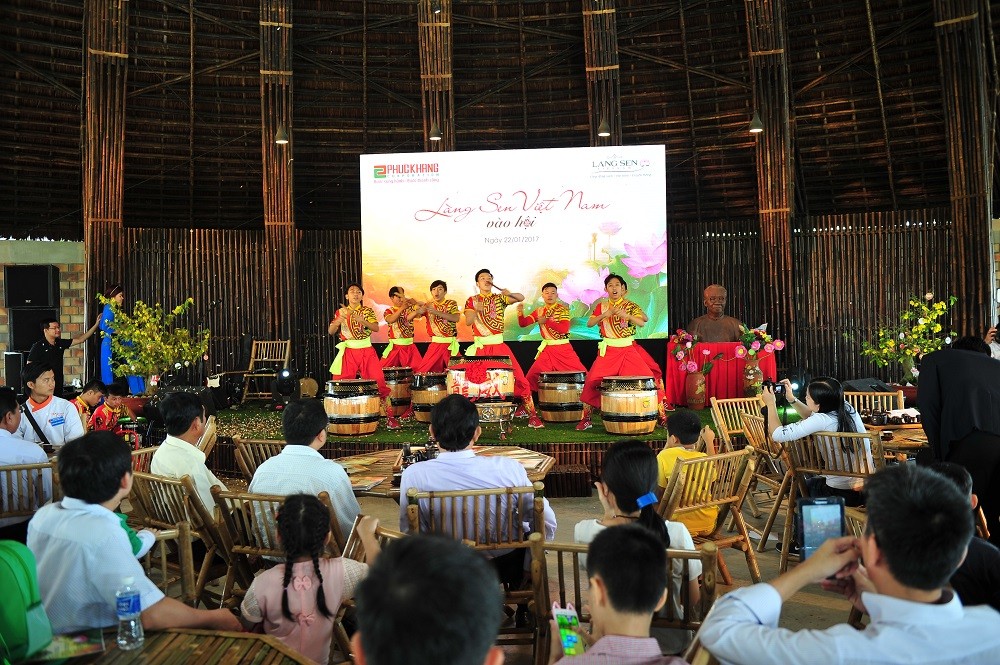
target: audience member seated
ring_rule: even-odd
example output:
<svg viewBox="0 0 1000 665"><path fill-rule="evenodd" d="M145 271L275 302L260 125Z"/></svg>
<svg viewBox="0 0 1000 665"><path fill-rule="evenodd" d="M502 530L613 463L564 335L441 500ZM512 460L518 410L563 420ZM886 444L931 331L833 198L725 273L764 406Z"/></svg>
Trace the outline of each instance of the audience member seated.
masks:
<svg viewBox="0 0 1000 665"><path fill-rule="evenodd" d="M802 401L796 398L788 378L779 382L784 385L786 398L802 420L783 426L779 421L774 390L769 386L763 387L762 398L765 405L768 430L774 442L785 442L797 440L818 432L849 432L864 433L866 429L857 411L845 400L842 385L836 379L829 377L820 377L811 381L806 388L806 399ZM848 476L817 476L806 480L809 497L839 496L843 498L847 507L861 506L864 478ZM801 535L796 523L795 541L792 545L789 554L796 556L800 554ZM874 468L869 443L865 441L869 468ZM775 548L780 551L781 542Z"/></svg>
<svg viewBox="0 0 1000 665"><path fill-rule="evenodd" d="M832 663L929 664L976 664L996 661L1000 648L1000 613L988 606L966 607L946 585L964 557L974 529L968 500L949 479L911 463L880 470L867 480L864 491L868 520L863 538L848 536L828 540L810 557L773 581L734 590L718 600L698 635L703 645L723 663L755 664L828 662ZM862 631L842 623L825 630L790 631L776 627L783 603L806 585L815 583L844 594L857 608L870 614L870 624Z"/></svg>
<svg viewBox="0 0 1000 665"><path fill-rule="evenodd" d="M350 479L342 466L335 462L324 458L318 451L326 444L328 417L321 401L314 399L292 400L284 409L282 424L286 445L279 454L263 462L256 470L249 486L249 491L260 494L287 495L300 492L316 495L325 490L329 494L344 538L347 538L361 509L352 489Z"/></svg>
<svg viewBox="0 0 1000 665"><path fill-rule="evenodd" d="M194 393L176 392L169 395L159 403L159 411L165 423L168 436L154 453L150 465L150 473L176 479L189 475L193 481L198 494L207 509L211 511L215 505L210 489L214 484L226 488L205 464L206 456L196 445L204 431L207 419L205 409L200 397Z"/></svg>
<svg viewBox="0 0 1000 665"><path fill-rule="evenodd" d="M9 388L0 388L0 466L43 463L48 462L48 457L39 445L23 439L16 435L22 416L14 391ZM15 540L25 543L29 517L0 518L0 540ZM6 509L8 498L16 498L16 494L7 487L5 478L0 478L0 507ZM44 497L46 501L52 497L51 472L43 472Z"/></svg>
<svg viewBox="0 0 1000 665"><path fill-rule="evenodd" d="M88 430L94 431L105 430L120 436L123 431L120 421L124 419L135 420L135 415L128 406L122 400L130 394L127 385L115 382L107 386L107 396L102 405L95 409L88 424Z"/></svg>
<svg viewBox="0 0 1000 665"><path fill-rule="evenodd" d="M696 550L693 541L684 523L663 521L656 513L657 462L655 453L643 442L636 440L614 442L606 453L602 469L602 480L595 485L604 513L602 518L586 520L577 523L574 532L575 541L579 543L591 543L596 535L609 527L630 524L638 524L647 528L659 538L662 548ZM683 562L675 561L671 576L675 602L674 612L677 617L683 613L679 602L682 582L688 584L691 603L697 603L700 597L698 579L702 572L701 561L690 561L687 580L683 578ZM684 651L692 637L690 630L657 629L654 634L663 652L675 654ZM586 558L582 557L581 565L586 566Z"/></svg>
<svg viewBox="0 0 1000 665"><path fill-rule="evenodd" d="M123 440L109 432L93 432L64 445L58 455L58 473L65 498L38 511L29 524L27 544L36 558L41 598L55 633L116 626L115 594L125 577L132 577L141 597L143 628L148 631L170 628L200 628L220 630L241 630L239 620L227 609L204 610L194 609L173 598L166 597L146 575L134 554L127 535L114 511L128 495L132 485L132 452Z"/></svg>
<svg viewBox="0 0 1000 665"><path fill-rule="evenodd" d="M515 460L500 456L478 457L469 448L481 436L477 407L463 395L449 394L432 409L430 434L442 449L437 458L412 464L403 471L400 486L400 529L405 532L410 531L407 516L407 493L410 487L423 491L441 491L532 486L523 466ZM519 549L490 551L486 554L493 557L502 581L517 587L524 577L526 548ZM554 538L557 525L555 515L546 499L544 505L544 536L548 541ZM539 527L526 522L532 511L532 496L523 494L519 508L519 514L528 532ZM426 506L423 502L420 506L420 516L422 527L427 521Z"/></svg>
<svg viewBox="0 0 1000 665"><path fill-rule="evenodd" d="M79 414L85 431L89 431L89 424L93 409L98 406L107 393L107 387L103 382L97 379L94 379L83 386L81 394L74 398L73 403Z"/></svg>
<svg viewBox="0 0 1000 665"><path fill-rule="evenodd" d="M594 538L588 550L587 571L590 580L589 603L591 614L591 634L579 629L578 634L589 646L584 654L564 658L558 627L554 620L550 621L551 644L549 662L579 665L679 665L685 662L679 658L662 656L658 641L650 636L650 626L653 615L666 603L668 576L666 555L661 536L655 535L651 529L637 525L622 525L602 530Z"/></svg>
<svg viewBox="0 0 1000 665"><path fill-rule="evenodd" d="M329 660L335 617L344 600L353 597L356 585L368 573L368 565L345 558L319 558L331 538L329 510L317 497L311 494L293 494L288 496L277 517L277 529L287 562L273 567L256 577L245 595L241 608L244 625L249 629L262 624L264 632L275 637L319 665L325 665ZM375 537L377 519L367 516L359 524L358 531L369 565L379 553L379 545Z"/></svg>
<svg viewBox="0 0 1000 665"><path fill-rule="evenodd" d="M686 409L679 409L667 418L668 444L657 456L658 471L657 486L655 492L657 499L661 499L667 487L677 461L705 457L706 453L694 450L700 436L705 438L709 449L714 449L714 431L707 427L702 428L701 421L693 411ZM685 525L691 536L709 535L715 531L718 514L718 508L714 506L678 516L678 520Z"/></svg>
<svg viewBox="0 0 1000 665"><path fill-rule="evenodd" d="M23 417L18 428L17 437L43 445L50 445L57 448L85 433L75 405L64 399L54 395L55 381L53 369L44 362L34 362L25 366L22 376L28 398L22 406Z"/></svg>
<svg viewBox="0 0 1000 665"><path fill-rule="evenodd" d="M495 572L484 559L471 549L456 541L432 535L415 535L390 542L372 565L368 575L357 588L355 597L359 630L351 638L356 665L502 665L505 653L495 643L501 622L503 595Z"/></svg>
<svg viewBox="0 0 1000 665"><path fill-rule="evenodd" d="M964 606L988 604L1000 611L1000 549L983 539L974 536L970 541L967 555L959 568L951 577L950 584L958 595ZM978 497L972 493L972 477L964 467L950 462L939 462L928 467L933 471L951 480L969 500L974 512L978 505Z"/></svg>
<svg viewBox="0 0 1000 665"><path fill-rule="evenodd" d="M696 318L690 322L687 328L688 332L698 337L700 341L708 343L737 342L742 332L741 321L724 313L727 300L727 291L722 285L714 284L707 287L703 293L704 303L706 314Z"/></svg>

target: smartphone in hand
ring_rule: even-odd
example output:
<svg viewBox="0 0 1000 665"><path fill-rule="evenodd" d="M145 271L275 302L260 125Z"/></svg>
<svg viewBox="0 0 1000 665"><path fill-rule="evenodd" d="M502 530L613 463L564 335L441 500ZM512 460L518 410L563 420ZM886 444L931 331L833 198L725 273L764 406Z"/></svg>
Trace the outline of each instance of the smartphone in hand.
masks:
<svg viewBox="0 0 1000 665"><path fill-rule="evenodd" d="M802 498L797 500L797 517L801 522L801 530L803 541L801 556L803 561L809 557L828 539L843 536L846 528L845 517L845 506L843 497L820 497Z"/></svg>
<svg viewBox="0 0 1000 665"><path fill-rule="evenodd" d="M560 640L564 655L569 656L582 655L586 649L583 639L576 631L580 624L578 615L571 604L565 609L553 605L552 613L558 627Z"/></svg>

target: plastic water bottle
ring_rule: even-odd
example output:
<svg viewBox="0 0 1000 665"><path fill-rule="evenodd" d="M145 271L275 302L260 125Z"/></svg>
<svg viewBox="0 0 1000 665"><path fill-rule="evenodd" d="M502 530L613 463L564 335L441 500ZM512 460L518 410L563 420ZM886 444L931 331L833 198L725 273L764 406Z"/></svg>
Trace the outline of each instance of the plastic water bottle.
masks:
<svg viewBox="0 0 1000 665"><path fill-rule="evenodd" d="M116 593L116 612L119 622L117 638L118 648L124 650L132 650L141 648L144 642L144 633L141 621L141 599L139 590L134 587L134 577L123 577L121 586Z"/></svg>

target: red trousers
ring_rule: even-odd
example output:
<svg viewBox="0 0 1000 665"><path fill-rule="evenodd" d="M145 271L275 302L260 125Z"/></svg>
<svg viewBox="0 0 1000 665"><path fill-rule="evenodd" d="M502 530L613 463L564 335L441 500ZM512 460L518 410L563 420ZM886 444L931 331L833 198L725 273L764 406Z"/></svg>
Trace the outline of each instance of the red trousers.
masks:
<svg viewBox="0 0 1000 665"><path fill-rule="evenodd" d="M414 373L443 372L447 370L449 360L451 356L450 344L431 342L427 349L425 354L417 366L414 366Z"/></svg>
<svg viewBox="0 0 1000 665"><path fill-rule="evenodd" d="M532 391L537 391L539 375L545 372L586 372L586 369L580 361L571 344L564 344L555 346L546 346L541 353L534 361L526 375L526 379Z"/></svg>
<svg viewBox="0 0 1000 665"><path fill-rule="evenodd" d="M418 348L414 344L403 346L394 346L387 357L381 360L381 365L383 368L394 367L407 367L414 368L421 364L422 358Z"/></svg>
<svg viewBox="0 0 1000 665"><path fill-rule="evenodd" d="M388 397L391 389L387 386L379 359L373 347L366 347L358 349L346 348L344 352L341 374L332 375L332 380L361 378L376 381L381 398Z"/></svg>

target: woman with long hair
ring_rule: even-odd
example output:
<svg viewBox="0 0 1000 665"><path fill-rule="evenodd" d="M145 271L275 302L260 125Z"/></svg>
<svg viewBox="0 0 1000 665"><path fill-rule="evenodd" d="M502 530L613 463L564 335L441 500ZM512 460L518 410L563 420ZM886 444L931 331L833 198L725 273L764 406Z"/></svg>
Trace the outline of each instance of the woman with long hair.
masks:
<svg viewBox="0 0 1000 665"><path fill-rule="evenodd" d="M640 524L656 534L666 548L696 550L695 545L687 528L680 522L664 521L656 512L657 463L655 453L643 442L636 440L626 440L613 443L606 452L600 481L594 484L603 508L602 518L579 521L574 528L575 542L589 544L602 529L627 524ZM656 637L665 653L680 653L691 640L691 631L654 629L651 634ZM698 579L702 572L701 562L696 560L689 563L688 570L689 600L695 606L701 597ZM683 574L683 564L680 560L672 562L671 579L675 616L681 616L679 601ZM581 556L581 565L585 565L585 558Z"/></svg>

